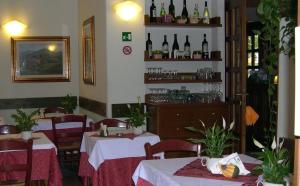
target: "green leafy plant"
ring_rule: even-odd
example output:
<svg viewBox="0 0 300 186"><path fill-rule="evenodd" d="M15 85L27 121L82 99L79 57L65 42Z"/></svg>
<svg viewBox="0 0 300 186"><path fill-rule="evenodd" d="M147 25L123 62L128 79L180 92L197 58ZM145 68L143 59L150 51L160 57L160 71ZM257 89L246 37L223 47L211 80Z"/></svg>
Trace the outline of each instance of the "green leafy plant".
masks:
<svg viewBox="0 0 300 186"><path fill-rule="evenodd" d="M126 116L128 117L127 122L134 127L139 127L144 125L145 124L145 120L148 116L148 114L144 112L143 106L140 102L140 97L138 97L138 105L136 106L130 106L128 103L127 106L129 110L128 114Z"/></svg>
<svg viewBox="0 0 300 186"><path fill-rule="evenodd" d="M218 158L222 157L224 149L231 146L232 145L228 142L231 140L237 140L237 138L233 136L233 132L232 130L234 126L234 121L230 124L229 128L226 128L226 122L224 118L222 118L223 120L223 125L222 127L216 124L218 123L216 121L213 126L209 128L206 128L205 124L200 120L201 123L204 130L197 129L193 127L184 127L188 130L194 132L198 132L202 134L203 138L199 139L189 138L191 139L187 139L193 143L202 144L204 144L206 148L202 151L206 153L207 157L208 156L211 158Z"/></svg>
<svg viewBox="0 0 300 186"><path fill-rule="evenodd" d="M67 113L73 113L73 110L76 108L77 104L77 100L73 98L68 94L64 97L63 98L61 102L61 106L65 109Z"/></svg>
<svg viewBox="0 0 300 186"><path fill-rule="evenodd" d="M260 158L263 162L262 164L256 167L254 171L258 173L263 174L263 178L266 182L278 184L285 184L285 178L288 176L290 168L290 163L288 157L288 151L284 148L282 148L283 143L283 139L280 144L276 144L275 138L274 136L271 148L267 148L262 145L261 143L254 139L253 140L255 145L263 151L257 153L259 160Z"/></svg>
<svg viewBox="0 0 300 186"><path fill-rule="evenodd" d="M17 114L12 114L11 116L15 121L17 124L17 128L21 131L31 131L31 130L34 125L38 125L36 123L36 119L38 119L38 115L40 110L38 109L28 114L21 109L17 109Z"/></svg>

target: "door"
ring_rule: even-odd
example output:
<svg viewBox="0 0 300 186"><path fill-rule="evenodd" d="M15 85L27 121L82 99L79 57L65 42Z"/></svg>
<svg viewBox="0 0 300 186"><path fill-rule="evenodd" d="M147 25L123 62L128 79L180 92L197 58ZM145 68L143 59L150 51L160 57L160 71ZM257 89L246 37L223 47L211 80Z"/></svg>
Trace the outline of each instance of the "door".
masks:
<svg viewBox="0 0 300 186"><path fill-rule="evenodd" d="M225 11L226 39L225 44L226 44L225 48L226 52L225 85L226 88L225 93L225 98L230 104L230 121L235 121L236 128L236 132L239 136L240 141L235 144L234 150L236 150L244 154L245 150L246 128L244 115L245 111L246 95L246 84L247 72L246 65L247 67L246 58L246 0L226 0Z"/></svg>

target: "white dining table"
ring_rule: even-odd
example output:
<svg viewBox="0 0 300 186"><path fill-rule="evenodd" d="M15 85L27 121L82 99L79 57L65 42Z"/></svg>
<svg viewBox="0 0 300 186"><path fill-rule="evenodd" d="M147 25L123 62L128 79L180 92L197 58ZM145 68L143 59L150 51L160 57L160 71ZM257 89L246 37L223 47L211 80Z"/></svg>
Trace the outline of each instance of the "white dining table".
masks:
<svg viewBox="0 0 300 186"><path fill-rule="evenodd" d="M244 183L239 182L219 180L203 178L182 176L174 176L175 172L186 165L199 158L200 157L190 157L186 158L163 159L157 160L144 160L140 162L133 175L132 178L136 186L137 185L138 179L141 178L151 184L155 186L242 186ZM261 161L246 155L240 154L239 156L244 163L248 163L257 164L261 163Z"/></svg>
<svg viewBox="0 0 300 186"><path fill-rule="evenodd" d="M81 152L86 152L89 157L88 162L93 166L96 171L100 165L106 160L112 159L116 159L130 157L140 157L145 156L144 144L148 142L151 144L154 144L160 141L159 136L148 132L142 134L137 136L132 139L120 137L95 137L94 135L100 132L85 132L83 136L81 147Z"/></svg>
<svg viewBox="0 0 300 186"><path fill-rule="evenodd" d="M36 125L31 129L34 131L39 131L52 130L52 122L51 118L41 118L37 120L37 125ZM82 125L82 123L78 122L71 122L67 124L61 123L63 124L57 124L56 127L58 129L78 128L80 128ZM90 118L87 118L86 124L86 128L87 127L91 126L89 124L90 122L94 122L94 120Z"/></svg>

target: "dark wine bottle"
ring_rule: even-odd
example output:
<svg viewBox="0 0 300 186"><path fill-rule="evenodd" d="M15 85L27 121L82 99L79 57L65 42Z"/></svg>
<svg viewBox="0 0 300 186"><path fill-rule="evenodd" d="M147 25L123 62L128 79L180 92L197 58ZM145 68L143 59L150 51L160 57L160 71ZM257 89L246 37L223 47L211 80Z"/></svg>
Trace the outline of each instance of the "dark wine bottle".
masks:
<svg viewBox="0 0 300 186"><path fill-rule="evenodd" d="M154 0L152 0L152 5L150 7L150 22L156 22L156 7L154 3Z"/></svg>
<svg viewBox="0 0 300 186"><path fill-rule="evenodd" d="M165 34L164 36L164 40L162 44L162 58L164 59L168 59L169 57L169 48L167 40L167 36Z"/></svg>
<svg viewBox="0 0 300 186"><path fill-rule="evenodd" d="M146 50L148 54L148 57L151 58L152 58L152 42L150 38L150 33L148 33L148 38L146 42Z"/></svg>
<svg viewBox="0 0 300 186"><path fill-rule="evenodd" d="M191 54L190 45L188 37L190 36L186 35L186 42L184 44L184 57L188 59L190 59Z"/></svg>
<svg viewBox="0 0 300 186"><path fill-rule="evenodd" d="M183 5L182 16L181 14L182 18L186 18L188 21L188 13L186 5L186 0L183 1Z"/></svg>
<svg viewBox="0 0 300 186"><path fill-rule="evenodd" d="M171 55L173 59L176 57L175 54L176 51L179 51L179 47L177 39L177 34L174 34L174 40L172 48L172 54Z"/></svg>
<svg viewBox="0 0 300 186"><path fill-rule="evenodd" d="M172 17L174 21L175 18L175 7L173 3L173 0L170 0L169 11L169 13Z"/></svg>
<svg viewBox="0 0 300 186"><path fill-rule="evenodd" d="M206 34L204 34L204 38L202 42L202 58L207 60L209 58L208 47L208 43L206 39Z"/></svg>

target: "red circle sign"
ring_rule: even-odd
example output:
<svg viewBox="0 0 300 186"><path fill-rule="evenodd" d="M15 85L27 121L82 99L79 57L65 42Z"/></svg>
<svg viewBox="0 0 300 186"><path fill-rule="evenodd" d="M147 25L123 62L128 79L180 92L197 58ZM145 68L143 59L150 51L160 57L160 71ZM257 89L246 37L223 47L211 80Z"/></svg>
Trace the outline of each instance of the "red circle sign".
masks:
<svg viewBox="0 0 300 186"><path fill-rule="evenodd" d="M132 49L131 46L124 46L123 49L123 53L126 55L130 55L132 53Z"/></svg>

